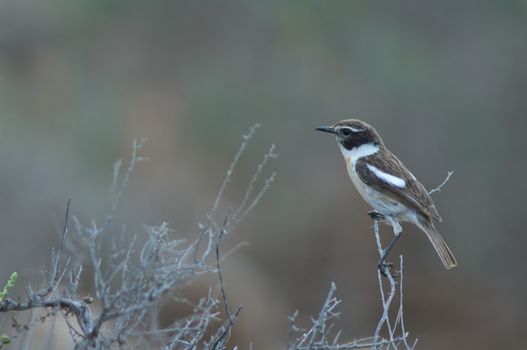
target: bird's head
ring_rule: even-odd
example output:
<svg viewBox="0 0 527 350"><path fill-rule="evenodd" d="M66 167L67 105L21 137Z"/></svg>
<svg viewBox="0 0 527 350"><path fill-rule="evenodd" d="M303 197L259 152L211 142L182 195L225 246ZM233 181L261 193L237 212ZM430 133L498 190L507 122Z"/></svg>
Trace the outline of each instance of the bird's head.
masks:
<svg viewBox="0 0 527 350"><path fill-rule="evenodd" d="M321 127L316 128L316 130L329 133L335 135L337 141L340 146L347 150L351 150L366 144L378 145L379 146L383 145L383 142L375 129L365 122L355 119L346 119L348 120L343 120L331 126Z"/></svg>

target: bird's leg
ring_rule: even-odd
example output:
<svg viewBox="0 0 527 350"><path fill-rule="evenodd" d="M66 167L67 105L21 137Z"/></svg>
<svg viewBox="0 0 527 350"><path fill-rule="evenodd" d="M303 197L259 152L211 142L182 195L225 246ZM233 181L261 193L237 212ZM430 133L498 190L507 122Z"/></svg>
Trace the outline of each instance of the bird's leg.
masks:
<svg viewBox="0 0 527 350"><path fill-rule="evenodd" d="M389 215L385 215L373 210L368 213L373 220L386 223L392 226L394 233L394 237L387 247L383 250L380 258L378 263L378 267L381 273L387 278L389 273L392 277L396 277L396 275L392 273L393 267L393 263L386 263L385 261L390 252L400 237L402 232L402 228L397 219Z"/></svg>
<svg viewBox="0 0 527 350"><path fill-rule="evenodd" d="M378 267L381 273L387 278L389 273L393 277L397 277L392 272L393 267L393 263L386 263L385 260L396 243L400 237L401 236L401 232L394 234L394 237L387 247L384 249L378 263Z"/></svg>

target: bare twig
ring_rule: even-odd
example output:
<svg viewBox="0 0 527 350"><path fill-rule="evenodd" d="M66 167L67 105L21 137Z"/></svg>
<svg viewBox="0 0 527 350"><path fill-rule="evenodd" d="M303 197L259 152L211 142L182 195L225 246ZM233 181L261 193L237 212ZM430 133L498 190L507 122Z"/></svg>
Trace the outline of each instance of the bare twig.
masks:
<svg viewBox="0 0 527 350"><path fill-rule="evenodd" d="M429 191L429 195L430 195L436 192L440 192L443 186L445 186L447 182L448 182L450 178L453 174L455 172L451 171L448 171L447 176L443 182L440 185L433 189Z"/></svg>
<svg viewBox="0 0 527 350"><path fill-rule="evenodd" d="M247 146L249 141L254 135L256 131L260 126L259 124L254 124L251 128L250 126L248 133L242 136L242 141L239 148L232 161L227 171L224 179L216 196L216 198L211 209L209 213L210 216L214 215L218 207L223 196L223 194L228 184L228 183L232 181L232 175L239 161Z"/></svg>
<svg viewBox="0 0 527 350"><path fill-rule="evenodd" d="M134 139L132 143L132 154L123 178L119 185L119 176L122 160L118 160L114 163L112 183L110 190L110 194L112 195L109 211L105 218L103 226L106 226L112 219L122 197L129 183L132 174L138 162L148 160L148 157L140 156L139 153L147 139L143 137L139 139Z"/></svg>
<svg viewBox="0 0 527 350"><path fill-rule="evenodd" d="M378 339L383 326L386 325L388 332L390 341L394 340L393 328L388 317L391 304L395 296L396 292L396 285L394 277L392 273L388 272L386 276L389 282L389 293L386 298L383 285L383 279L381 275L381 271L377 269L378 281L381 295L381 299L383 310L381 318L379 321L375 330L373 338L374 342ZM380 238L379 229L379 221L375 219L374 224L374 231L378 250L381 257L383 256L384 249L381 242ZM375 349L377 347L371 347Z"/></svg>
<svg viewBox="0 0 527 350"><path fill-rule="evenodd" d="M341 315L335 310L340 302L335 296L336 287L333 282L320 312L317 318L312 320L312 326L306 330L297 327L295 323L298 315L298 311L289 317L290 325L289 338L287 350L341 350L375 348L387 348L395 347L404 342L404 335L394 336L390 339L369 337L346 342L339 342L341 331L334 331L334 327L333 320ZM298 337L294 339L296 333Z"/></svg>
<svg viewBox="0 0 527 350"><path fill-rule="evenodd" d="M76 349L98 349L120 347L132 340L134 345L147 340L148 348L158 346L167 349L194 350L201 347L206 334L210 334L210 324L219 319L219 303L210 293L193 306L194 313L165 328L147 326L157 324L150 319L156 316L153 312L166 296L174 293L202 274L216 272L226 319L209 343L215 349L224 350L231 331L241 310L241 306L234 311L230 310L222 276L220 243L225 235L233 230L236 226L254 207L269 188L274 177L274 173L257 190L257 180L270 159L275 157L274 146L267 152L250 181L235 217L229 214L224 219L223 225L218 225L213 215L219 208L223 194L244 151L258 126L254 125L244 137L217 195L205 224L200 226L198 237L190 240L172 239L173 232L166 223L156 226L144 227L144 235L121 233L120 239L112 230L110 223L138 162L145 159L140 153L144 139L134 141L132 147L132 157L123 176L119 176L121 161L115 163L111 190L112 196L108 212L100 223L95 220L85 226L76 216L71 217L74 236L69 234L70 210L70 200L67 206L61 243L58 250L52 257L50 278L46 288L35 292L28 286L26 290L27 300L5 298L0 304L0 312L18 312L37 309L51 309L49 315L63 317ZM94 298L78 296L78 288L81 278L92 278ZM80 261L89 266L93 275L82 276L84 269ZM63 257L69 246L75 249L75 256ZM215 264L209 261L215 252ZM92 304L97 304L97 308L92 308ZM68 282L62 280L65 275Z"/></svg>
<svg viewBox="0 0 527 350"><path fill-rule="evenodd" d="M380 269L377 270L377 277L381 299L382 313L374 332L372 339L371 349L399 349L400 345L405 349L413 349L417 339L411 347L408 342L408 338L409 334L406 330L404 323L403 292L403 257L401 254L399 261L399 270L397 274L392 274L393 266L385 275L384 279ZM374 232L377 249L380 257L384 256L385 249L382 244L380 236L380 224L383 220L382 216L373 216L374 220L373 228ZM390 320L390 310L397 293L399 293L399 305L397 314L395 320ZM385 329L388 337L385 342L381 336L383 329ZM400 279L399 285L396 281L395 276ZM387 285L384 284L387 280Z"/></svg>
<svg viewBox="0 0 527 350"><path fill-rule="evenodd" d="M216 255L216 265L218 278L220 287L220 291L224 307L224 310L227 318L224 324L218 331L216 335L211 342L211 349L214 350L219 349L223 349L227 343L229 339L232 327L233 327L237 319L238 315L242 308L240 304L233 314L232 312L231 314L225 290L223 277L221 269L220 246L221 241L225 233L224 229L228 224L228 216L224 221L223 226L217 239L217 242L215 247Z"/></svg>

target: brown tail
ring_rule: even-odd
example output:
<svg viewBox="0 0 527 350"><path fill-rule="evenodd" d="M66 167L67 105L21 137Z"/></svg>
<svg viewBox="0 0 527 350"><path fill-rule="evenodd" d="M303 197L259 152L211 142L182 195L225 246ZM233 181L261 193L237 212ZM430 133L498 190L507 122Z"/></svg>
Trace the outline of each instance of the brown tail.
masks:
<svg viewBox="0 0 527 350"><path fill-rule="evenodd" d="M427 235L432 244L446 269L450 269L458 264L457 263L456 259L451 251L434 225L430 220L418 220L420 221L418 225Z"/></svg>

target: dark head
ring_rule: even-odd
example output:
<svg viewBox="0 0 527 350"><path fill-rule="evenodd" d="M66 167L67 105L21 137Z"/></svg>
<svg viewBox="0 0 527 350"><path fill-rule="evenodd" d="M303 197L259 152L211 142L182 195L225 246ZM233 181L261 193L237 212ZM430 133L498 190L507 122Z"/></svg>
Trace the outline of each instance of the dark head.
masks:
<svg viewBox="0 0 527 350"><path fill-rule="evenodd" d="M374 128L365 122L355 119L346 119L348 120L343 120L329 127L320 127L315 130L331 133L335 135L338 143L343 147L348 150L358 147L364 144L373 144L381 146L384 144L382 140Z"/></svg>

